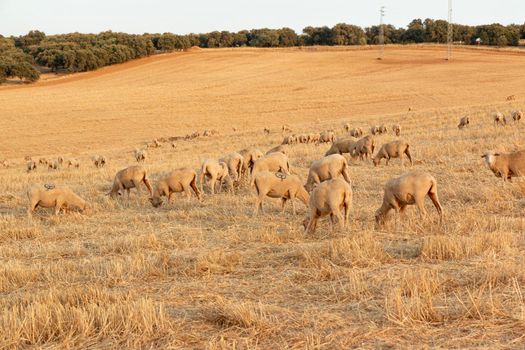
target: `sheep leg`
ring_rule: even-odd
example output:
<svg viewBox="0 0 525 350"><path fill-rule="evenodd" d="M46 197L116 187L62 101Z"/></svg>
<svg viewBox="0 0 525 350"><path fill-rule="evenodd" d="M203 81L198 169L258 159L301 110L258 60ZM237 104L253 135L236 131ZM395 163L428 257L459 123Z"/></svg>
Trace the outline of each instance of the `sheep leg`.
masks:
<svg viewBox="0 0 525 350"><path fill-rule="evenodd" d="M56 201L55 204L55 215L58 215L60 212L64 203L63 199L59 197Z"/></svg>
<svg viewBox="0 0 525 350"><path fill-rule="evenodd" d="M428 194L433 203L437 210L440 217L440 222L442 222L443 215L443 211L440 203L438 197L437 193L433 192L429 192Z"/></svg>
<svg viewBox="0 0 525 350"><path fill-rule="evenodd" d="M30 205L27 211L28 217L31 217L36 208L38 207L39 201L34 201L34 200L30 202Z"/></svg>
<svg viewBox="0 0 525 350"><path fill-rule="evenodd" d="M416 198L415 200L417 208L418 208L420 215L421 218L423 218L427 216L427 212L424 205L424 198Z"/></svg>
<svg viewBox="0 0 525 350"><path fill-rule="evenodd" d="M282 210L281 210L283 214L285 211L285 207L287 199L283 197L281 199L282 206Z"/></svg>
<svg viewBox="0 0 525 350"><path fill-rule="evenodd" d="M217 177L215 176L211 176L209 183L209 186L211 190L211 193L212 195L215 194L215 189L217 182Z"/></svg>
<svg viewBox="0 0 525 350"><path fill-rule="evenodd" d="M205 180L206 174L204 170L202 172L201 170L200 179L200 190L203 194L204 192L203 187Z"/></svg>
<svg viewBox="0 0 525 350"><path fill-rule="evenodd" d="M304 234L306 235L310 233L314 233L316 229L318 218L316 215L312 215L308 224L305 230L305 232Z"/></svg>
<svg viewBox="0 0 525 350"><path fill-rule="evenodd" d="M413 164L412 158L408 148L405 151L405 153L408 158L410 162L411 167Z"/></svg>
<svg viewBox="0 0 525 350"><path fill-rule="evenodd" d="M261 193L259 193L256 199L255 206L253 214L255 216L257 216L259 212L259 209L262 213L263 212L263 208L262 204L265 194Z"/></svg>
<svg viewBox="0 0 525 350"><path fill-rule="evenodd" d="M136 189L138 197L139 196L141 195L140 185L140 181L131 180L134 185Z"/></svg>
<svg viewBox="0 0 525 350"><path fill-rule="evenodd" d="M190 185L196 195L199 200L201 200L201 191L200 193L196 183L196 177L191 181Z"/></svg>
<svg viewBox="0 0 525 350"><path fill-rule="evenodd" d="M291 203L292 207L292 212L294 216L296 215L296 211L294 198L290 198Z"/></svg>

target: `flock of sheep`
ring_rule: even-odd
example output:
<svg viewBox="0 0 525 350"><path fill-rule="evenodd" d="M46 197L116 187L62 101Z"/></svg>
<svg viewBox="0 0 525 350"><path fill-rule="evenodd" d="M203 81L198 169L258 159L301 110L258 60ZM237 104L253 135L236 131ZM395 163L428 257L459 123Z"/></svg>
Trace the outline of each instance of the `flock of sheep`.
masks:
<svg viewBox="0 0 525 350"><path fill-rule="evenodd" d="M308 213L303 223L306 233L314 233L319 217L330 216L333 227L336 222L343 228L347 225L352 205L352 189L347 160L342 154L347 154L354 160L371 161L377 167L384 157L388 166L389 159L407 157L412 164L409 144L401 139L383 144L375 154L376 144L375 135L387 133L388 129L384 125L371 127L369 135L362 137L364 130L344 124L347 136L336 138L333 130L315 134L286 135L282 144L264 153L256 147L250 147L236 152L232 152L219 159L205 159L198 171L191 168L180 168L158 181L154 189L150 183L146 168L141 165L134 165L117 172L108 195L112 197L121 196L134 188L140 193L142 183L148 190L151 204L155 207L162 205L164 196L170 201L174 193L183 192L190 198L192 191L200 201L206 183L212 195L225 187L232 192L235 184L250 186L256 193L254 215L258 214L266 197L281 199L283 212L287 201L291 202L293 214L296 213L294 200L298 199L308 207ZM426 214L424 200L426 196L430 197L442 221L443 210L438 198L436 179L428 173L415 171L406 173L387 182L384 188L383 204L375 212L376 223L382 224L391 210L402 214L407 205L416 205L422 217ZM67 187L56 187L52 184L31 188L28 192L29 201L28 216L38 207L55 208L55 214L72 207L84 210L88 207L87 202ZM323 157L311 163L306 183L291 169L287 147L296 143L314 143L319 144L324 142L332 144ZM525 151L502 153L488 151L482 156L490 170L505 181L525 173ZM55 170L58 166L79 167L78 160L59 157L55 162L40 158L38 162ZM136 149L134 154L137 162L144 162L147 157L146 149ZM98 169L107 163L105 156L93 156L93 163ZM469 117L462 117L458 128L463 129L470 124ZM498 112L493 115L496 123L505 122L505 117ZM27 171L33 171L38 163L29 159L27 165ZM392 127L393 134L400 137L401 127L397 124ZM519 121L522 115L521 111L515 111L511 114L515 121ZM155 140L147 147L154 148L160 147L160 141ZM282 126L282 132L292 132L288 126ZM265 128L263 133L269 133L269 129Z"/></svg>

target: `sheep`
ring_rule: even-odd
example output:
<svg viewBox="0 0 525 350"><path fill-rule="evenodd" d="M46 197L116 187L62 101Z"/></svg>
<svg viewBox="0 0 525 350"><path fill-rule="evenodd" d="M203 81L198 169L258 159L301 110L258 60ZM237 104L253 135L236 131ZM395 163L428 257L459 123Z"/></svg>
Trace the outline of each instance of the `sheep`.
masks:
<svg viewBox="0 0 525 350"><path fill-rule="evenodd" d="M79 168L80 164L80 163L77 159L73 158L69 158L65 160L65 164L69 167L68 168L72 167Z"/></svg>
<svg viewBox="0 0 525 350"><path fill-rule="evenodd" d="M355 139L351 138L342 138L335 140L330 148L325 154L325 156L328 156L334 154L339 154L348 153L352 154L351 152L355 144Z"/></svg>
<svg viewBox="0 0 525 350"><path fill-rule="evenodd" d="M287 155L287 151L284 145L279 145L277 146L272 148L266 152L266 156L267 155L271 153L280 152Z"/></svg>
<svg viewBox="0 0 525 350"><path fill-rule="evenodd" d="M197 175L196 171L190 168L180 168L175 170L168 176L159 181L151 198L149 199L153 207L159 207L162 203L162 197L165 195L170 203L173 193L180 192L185 192L188 199L191 197L191 188L193 190L199 200L201 200L201 193L198 188L196 183L197 181Z"/></svg>
<svg viewBox="0 0 525 350"><path fill-rule="evenodd" d="M332 142L335 140L335 133L332 131L325 131L320 134L319 142L321 143L325 143Z"/></svg>
<svg viewBox="0 0 525 350"><path fill-rule="evenodd" d="M433 203L440 217L440 223L443 217L443 210L438 198L437 187L437 180L431 175L424 172L412 172L406 173L399 177L390 180L385 184L383 202L381 207L376 210L375 219L377 224L384 224L387 215L392 209L399 213L403 213L407 205L416 205L419 211L421 217L427 215L424 203L425 196L429 196Z"/></svg>
<svg viewBox="0 0 525 350"><path fill-rule="evenodd" d="M363 159L367 159L372 156L375 148L375 141L372 135L367 135L354 143L349 153L354 157L358 157L363 160Z"/></svg>
<svg viewBox="0 0 525 350"><path fill-rule="evenodd" d="M506 101L514 101L516 98L516 96L514 95L510 95L506 97Z"/></svg>
<svg viewBox="0 0 525 350"><path fill-rule="evenodd" d="M353 128L353 129L349 131L350 136L355 137L357 138L362 136L363 134L363 130L360 128Z"/></svg>
<svg viewBox="0 0 525 350"><path fill-rule="evenodd" d="M27 213L30 218L37 207L48 208L55 208L55 215L58 215L61 210L66 211L71 207L75 207L83 211L85 210L87 206L86 201L73 192L70 188L66 187L45 186L45 187L36 186L31 188L26 192L29 200L29 205Z"/></svg>
<svg viewBox="0 0 525 350"><path fill-rule="evenodd" d="M244 164L244 158L240 153L236 152L231 152L221 159L220 158L219 162L225 162L228 167L229 173L233 180L234 181L239 181L241 177Z"/></svg>
<svg viewBox="0 0 525 350"><path fill-rule="evenodd" d="M218 134L218 132L219 131L211 129L213 130L206 130L203 132L203 136L205 137L208 137Z"/></svg>
<svg viewBox="0 0 525 350"><path fill-rule="evenodd" d="M495 126L502 125L500 126L505 126L506 124L506 119L503 113L499 112L495 112L492 116L493 116L494 124Z"/></svg>
<svg viewBox="0 0 525 350"><path fill-rule="evenodd" d="M286 124L282 125L282 131L283 133L288 132L293 132L291 128Z"/></svg>
<svg viewBox="0 0 525 350"><path fill-rule="evenodd" d="M156 139L155 139L151 142L153 143L147 143L146 147L149 148L157 148L161 147L161 146L160 142Z"/></svg>
<svg viewBox="0 0 525 350"><path fill-rule="evenodd" d="M216 188L218 184L219 186L217 192L220 192L223 184L226 183L229 187L230 191L234 190L233 189L233 185L231 179L229 175L228 166L226 163L218 161L214 159L207 159L202 162L201 168L200 181L200 189L204 194L203 186L206 177L210 179L208 184L210 188L212 194L214 194Z"/></svg>
<svg viewBox="0 0 525 350"><path fill-rule="evenodd" d="M171 142L170 145L172 148L176 148L177 146L178 145L174 142Z"/></svg>
<svg viewBox="0 0 525 350"><path fill-rule="evenodd" d="M105 156L95 155L92 159L94 164L96 168L101 168L105 166L107 162L107 160Z"/></svg>
<svg viewBox="0 0 525 350"><path fill-rule="evenodd" d="M299 143L308 143L308 135L306 134L301 134L297 136Z"/></svg>
<svg viewBox="0 0 525 350"><path fill-rule="evenodd" d="M31 161L32 159L32 157L27 155L27 156L24 157L24 160L27 161Z"/></svg>
<svg viewBox="0 0 525 350"><path fill-rule="evenodd" d="M38 163L38 164L42 165L46 165L50 162L45 158L39 158Z"/></svg>
<svg viewBox="0 0 525 350"><path fill-rule="evenodd" d="M9 160L6 159L2 161L1 164L4 168L9 168L10 164Z"/></svg>
<svg viewBox="0 0 525 350"><path fill-rule="evenodd" d="M58 160L54 160L56 161L50 161L48 164L48 170L58 170L60 167L60 162L59 164Z"/></svg>
<svg viewBox="0 0 525 350"><path fill-rule="evenodd" d="M499 153L492 151L487 151L482 155L488 168L494 173L496 177L501 177L504 181L509 180L510 182L512 177L519 177L525 175L525 150L508 153Z"/></svg>
<svg viewBox="0 0 525 350"><path fill-rule="evenodd" d="M263 131L265 135L269 135L271 132L269 128L265 127L263 130Z"/></svg>
<svg viewBox="0 0 525 350"><path fill-rule="evenodd" d="M243 162L243 169L241 173L246 174L253 169L254 162L265 155L258 149L254 147L250 147L239 151L238 153L242 155L244 159Z"/></svg>
<svg viewBox="0 0 525 350"><path fill-rule="evenodd" d="M395 124L392 126L392 130L396 136L400 136L401 130L401 126L399 124Z"/></svg>
<svg viewBox="0 0 525 350"><path fill-rule="evenodd" d="M352 126L348 123L346 123L343 125L343 129L347 132L349 132L351 127Z"/></svg>
<svg viewBox="0 0 525 350"><path fill-rule="evenodd" d="M386 165L388 165L390 158L401 158L401 165L403 165L402 155L406 153L406 155L410 161L411 165L413 164L411 156L409 150L409 144L402 140L394 141L389 143L383 144L378 152L373 159L374 166L379 166L381 159L386 158Z"/></svg>
<svg viewBox="0 0 525 350"><path fill-rule="evenodd" d="M285 136L282 142L283 145L287 144L290 145L297 143L298 143L298 139L296 135L287 135L289 136Z"/></svg>
<svg viewBox="0 0 525 350"><path fill-rule="evenodd" d="M332 154L311 163L307 180L305 187L308 192L312 191L315 185L327 180L334 179L343 176L346 182L350 183L351 181L347 169L348 164L345 158L339 154Z"/></svg>
<svg viewBox="0 0 525 350"><path fill-rule="evenodd" d="M35 161L31 160L29 161L28 161L26 165L26 169L28 173L37 169L37 163Z"/></svg>
<svg viewBox="0 0 525 350"><path fill-rule="evenodd" d="M292 204L292 211L295 216L296 213L294 199L297 198L303 202L308 207L309 194L304 188L301 180L298 175L287 175L281 172L260 171L254 177L254 183L257 194L254 211L254 215L257 215L259 210L263 209L262 205L263 199L267 196L273 198L281 198L282 204L282 211L284 212L285 205L287 200L290 200Z"/></svg>
<svg viewBox="0 0 525 350"><path fill-rule="evenodd" d="M514 121L515 122L519 122L523 116L523 112L520 110L513 110L511 114L512 118Z"/></svg>
<svg viewBox="0 0 525 350"><path fill-rule="evenodd" d="M252 178L251 185L253 186L255 175L256 174L261 171L279 172L279 171L289 175L291 170L289 163L288 157L283 153L279 152L275 152L264 156L256 161L255 162L251 172Z"/></svg>
<svg viewBox="0 0 525 350"><path fill-rule="evenodd" d="M118 195L123 195L124 190L126 190L129 198L131 188L136 188L138 193L140 194L140 184L142 181L147 188L151 196L153 195L153 191L149 181L147 177L147 171L143 166L137 165L125 168L116 173L112 187L108 194L113 198Z"/></svg>
<svg viewBox="0 0 525 350"><path fill-rule="evenodd" d="M135 149L134 154L134 156L136 160L138 163L144 163L147 157L147 151L144 149Z"/></svg>
<svg viewBox="0 0 525 350"><path fill-rule="evenodd" d="M57 156L57 161L60 166L62 166L62 165L64 162L64 157L60 156L58 158Z"/></svg>
<svg viewBox="0 0 525 350"><path fill-rule="evenodd" d="M379 134L387 134L388 130L388 129L385 125L381 125L380 127L379 125Z"/></svg>
<svg viewBox="0 0 525 350"><path fill-rule="evenodd" d="M465 128L470 124L470 120L469 116L465 116L461 118L459 123L457 127L461 130Z"/></svg>
<svg viewBox="0 0 525 350"><path fill-rule="evenodd" d="M317 225L318 219L323 216L330 215L333 232L334 220L335 217L342 229L346 226L349 220L349 216L352 205L352 199L353 195L351 185L342 179L338 178L329 180L321 183L311 193L309 201L309 214L303 222L305 229L305 234L314 233ZM344 210L344 216L342 212Z"/></svg>
<svg viewBox="0 0 525 350"><path fill-rule="evenodd" d="M310 143L314 143L318 144L320 140L320 133L312 133L308 135L308 138Z"/></svg>
<svg viewBox="0 0 525 350"><path fill-rule="evenodd" d="M370 132L372 135L376 135L381 133L380 127L378 126L373 126L370 128Z"/></svg>

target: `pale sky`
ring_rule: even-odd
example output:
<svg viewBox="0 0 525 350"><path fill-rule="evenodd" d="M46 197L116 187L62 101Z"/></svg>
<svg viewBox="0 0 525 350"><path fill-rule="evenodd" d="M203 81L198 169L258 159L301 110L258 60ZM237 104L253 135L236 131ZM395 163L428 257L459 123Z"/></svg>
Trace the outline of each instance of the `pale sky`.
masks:
<svg viewBox="0 0 525 350"><path fill-rule="evenodd" d="M364 27L379 23L379 6L386 6L385 22L398 26L406 26L413 18L422 18L447 19L447 0L248 0L204 0L200 1L154 0L0 0L0 34L5 36L24 34L33 29L37 29L49 34L67 33L71 32L96 33L107 30L120 31L130 33L155 33L170 32L180 34L209 32L216 30L238 31L242 29L291 27L300 33L305 26L331 26L342 22L354 24ZM457 23L474 25L496 23L506 24L515 23L521 24L525 22L525 0L454 0L453 20Z"/></svg>

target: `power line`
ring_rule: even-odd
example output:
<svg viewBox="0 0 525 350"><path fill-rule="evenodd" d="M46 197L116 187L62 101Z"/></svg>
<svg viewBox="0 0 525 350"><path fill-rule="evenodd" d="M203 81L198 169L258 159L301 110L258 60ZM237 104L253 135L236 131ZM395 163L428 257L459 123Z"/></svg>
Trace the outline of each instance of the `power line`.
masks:
<svg viewBox="0 0 525 350"><path fill-rule="evenodd" d="M447 60L451 60L452 56L452 52L453 34L452 13L452 0L448 0L448 18L447 39Z"/></svg>
<svg viewBox="0 0 525 350"><path fill-rule="evenodd" d="M385 40L384 35L384 27L383 20L385 13L385 6L380 7L380 20L379 33L379 37L380 53L378 59L381 60L383 59L384 53Z"/></svg>

